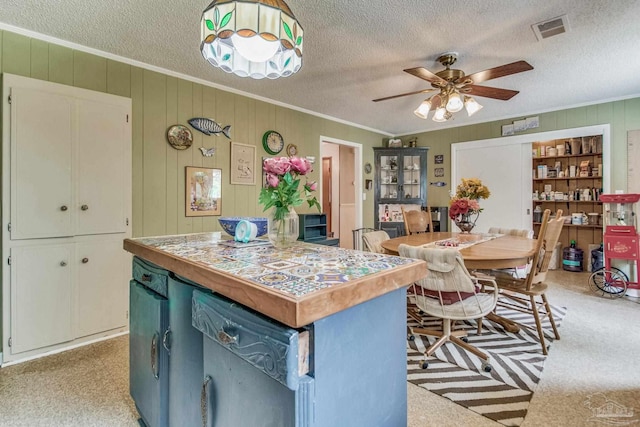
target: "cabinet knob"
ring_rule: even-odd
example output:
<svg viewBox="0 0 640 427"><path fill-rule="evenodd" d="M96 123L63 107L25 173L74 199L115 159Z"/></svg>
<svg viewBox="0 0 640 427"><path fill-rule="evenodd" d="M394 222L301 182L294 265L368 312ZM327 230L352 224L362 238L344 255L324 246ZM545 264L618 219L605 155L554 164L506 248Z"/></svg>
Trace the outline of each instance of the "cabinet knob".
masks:
<svg viewBox="0 0 640 427"><path fill-rule="evenodd" d="M63 211L67 211L68 209L69 208L65 205L64 205L60 207L60 210Z"/></svg>
<svg viewBox="0 0 640 427"><path fill-rule="evenodd" d="M89 259L86 257L82 259L82 263L86 264L87 263L89 262Z"/></svg>
<svg viewBox="0 0 640 427"><path fill-rule="evenodd" d="M88 205L82 205L81 208L81 210L85 211L89 209Z"/></svg>
<svg viewBox="0 0 640 427"><path fill-rule="evenodd" d="M61 261L60 264L60 266L65 267L67 264L67 262L65 261Z"/></svg>

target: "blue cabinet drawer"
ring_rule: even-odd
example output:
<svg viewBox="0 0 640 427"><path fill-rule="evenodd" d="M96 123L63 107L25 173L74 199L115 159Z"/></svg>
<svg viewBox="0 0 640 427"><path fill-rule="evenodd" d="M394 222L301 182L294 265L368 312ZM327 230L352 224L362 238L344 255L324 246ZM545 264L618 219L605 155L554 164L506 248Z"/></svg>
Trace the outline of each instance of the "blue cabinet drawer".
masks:
<svg viewBox="0 0 640 427"><path fill-rule="evenodd" d="M165 297L168 295L167 285L169 273L168 271L143 260L137 257L133 257L133 279L148 288Z"/></svg>
<svg viewBox="0 0 640 427"><path fill-rule="evenodd" d="M226 349L292 390L297 391L301 378L309 372L309 331L293 329L269 319L219 295L203 292L196 289L193 293L192 325L206 335L206 338L218 343Z"/></svg>

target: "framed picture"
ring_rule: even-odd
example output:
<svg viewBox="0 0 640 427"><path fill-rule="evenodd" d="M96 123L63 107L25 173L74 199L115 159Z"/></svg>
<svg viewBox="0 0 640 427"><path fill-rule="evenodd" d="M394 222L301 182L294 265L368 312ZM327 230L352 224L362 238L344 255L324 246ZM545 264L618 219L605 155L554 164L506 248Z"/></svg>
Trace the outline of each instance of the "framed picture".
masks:
<svg viewBox="0 0 640 427"><path fill-rule="evenodd" d="M188 217L209 216L221 215L221 199L222 173L221 169L217 169L187 166L185 183L186 207L185 215Z"/></svg>
<svg viewBox="0 0 640 427"><path fill-rule="evenodd" d="M256 181L256 146L232 142L231 143L231 153L230 184L251 185L255 185Z"/></svg>
<svg viewBox="0 0 640 427"><path fill-rule="evenodd" d="M444 155L435 155L434 158L435 164L443 164L444 162Z"/></svg>
<svg viewBox="0 0 640 427"><path fill-rule="evenodd" d="M434 171L434 176L437 177L444 177L444 168L435 168Z"/></svg>

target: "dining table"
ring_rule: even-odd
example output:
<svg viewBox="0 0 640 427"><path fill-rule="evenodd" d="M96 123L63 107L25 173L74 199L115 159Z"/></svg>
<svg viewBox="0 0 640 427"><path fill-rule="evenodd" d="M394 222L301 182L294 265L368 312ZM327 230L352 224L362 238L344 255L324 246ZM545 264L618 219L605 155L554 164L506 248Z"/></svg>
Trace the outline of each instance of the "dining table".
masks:
<svg viewBox="0 0 640 427"><path fill-rule="evenodd" d="M484 270L513 268L525 265L531 260L535 252L537 240L529 238L502 234L439 232L426 232L393 238L382 242L381 246L391 254L398 255L399 251L398 247L402 244L413 246L433 246L458 248L464 260L465 266L470 270ZM492 313L486 318L501 325L509 332L517 333L519 329L518 325L504 318Z"/></svg>

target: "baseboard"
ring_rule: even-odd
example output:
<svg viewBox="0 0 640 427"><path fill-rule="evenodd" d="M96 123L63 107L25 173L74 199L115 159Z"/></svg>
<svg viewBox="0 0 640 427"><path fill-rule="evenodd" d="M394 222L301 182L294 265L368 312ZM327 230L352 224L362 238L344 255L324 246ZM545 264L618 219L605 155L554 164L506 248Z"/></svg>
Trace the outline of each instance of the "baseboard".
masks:
<svg viewBox="0 0 640 427"><path fill-rule="evenodd" d="M0 367L6 367L37 359L56 354L88 345L129 334L128 329L123 331L111 334L87 339L74 340L69 345L65 345L46 352L35 354L4 363L2 358L0 355Z"/></svg>

